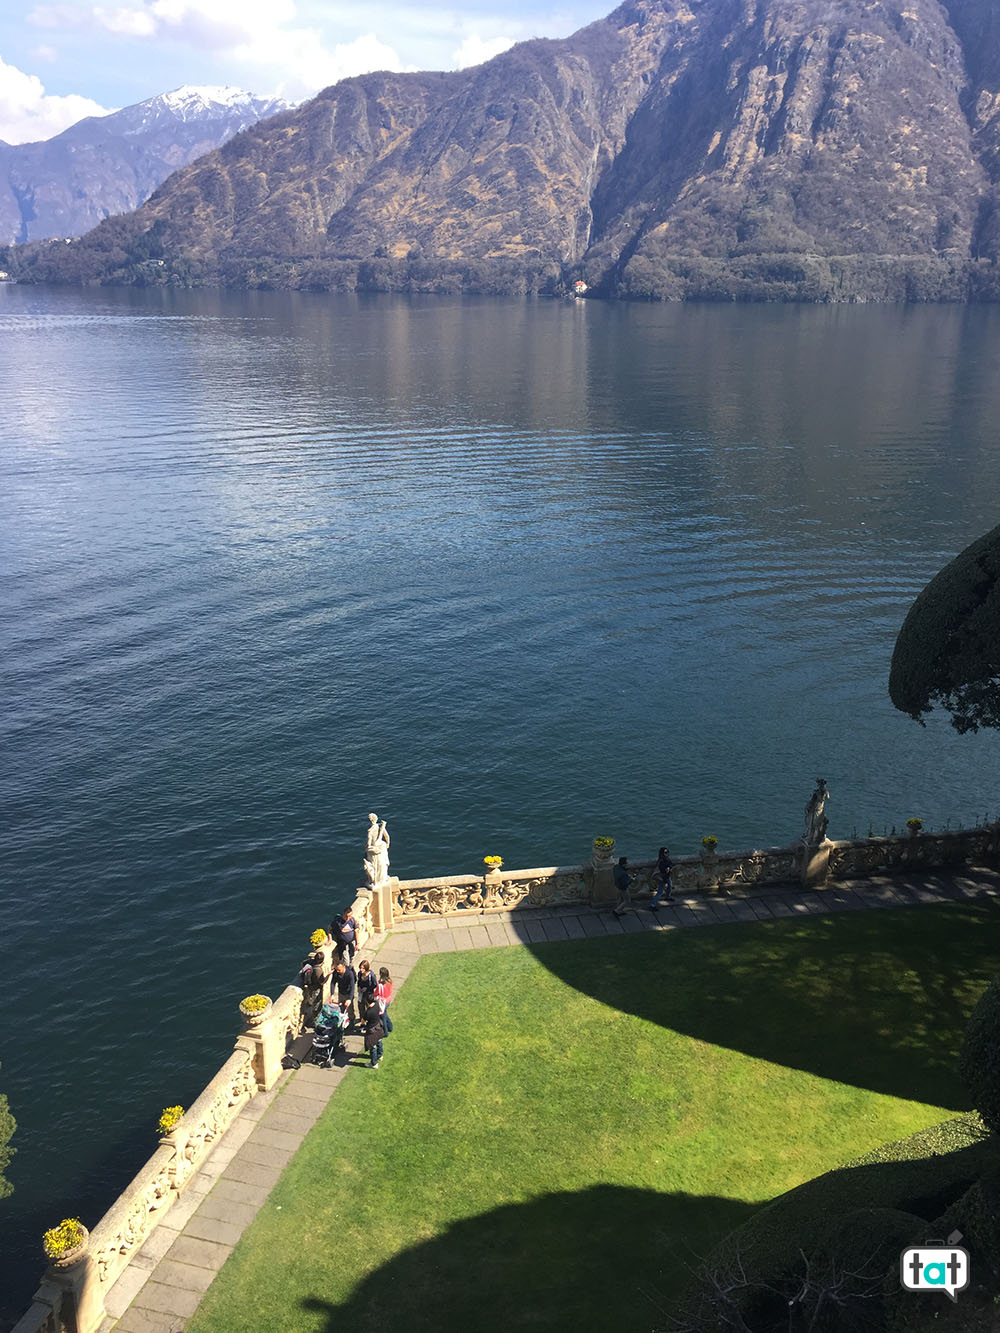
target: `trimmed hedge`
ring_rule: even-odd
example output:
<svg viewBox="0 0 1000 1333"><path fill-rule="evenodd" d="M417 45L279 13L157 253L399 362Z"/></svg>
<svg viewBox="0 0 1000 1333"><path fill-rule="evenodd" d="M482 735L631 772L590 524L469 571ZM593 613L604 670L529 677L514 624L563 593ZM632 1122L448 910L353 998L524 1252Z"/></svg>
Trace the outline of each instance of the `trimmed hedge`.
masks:
<svg viewBox="0 0 1000 1333"><path fill-rule="evenodd" d="M994 1133L1000 1133L1000 980L993 982L984 993L972 1014L966 1027L959 1063L959 1072L984 1123Z"/></svg>
<svg viewBox="0 0 1000 1333"><path fill-rule="evenodd" d="M940 1235L944 1219L960 1200L968 1200L966 1210L983 1236L991 1235L993 1192L981 1197L973 1191L1000 1169L1000 1140L987 1135L978 1116L970 1113L882 1147L859 1159L816 1178L775 1199L722 1241L707 1259L676 1314L683 1328L739 1327L722 1316L711 1276L743 1274L742 1291L733 1294L740 1316L758 1333L788 1328L789 1304L802 1291L807 1255L812 1289L801 1301L804 1316L827 1284L824 1299L837 1308L837 1329L882 1328L886 1314L885 1298L895 1290L895 1264L904 1245ZM838 1300L830 1300L829 1291L841 1282Z"/></svg>

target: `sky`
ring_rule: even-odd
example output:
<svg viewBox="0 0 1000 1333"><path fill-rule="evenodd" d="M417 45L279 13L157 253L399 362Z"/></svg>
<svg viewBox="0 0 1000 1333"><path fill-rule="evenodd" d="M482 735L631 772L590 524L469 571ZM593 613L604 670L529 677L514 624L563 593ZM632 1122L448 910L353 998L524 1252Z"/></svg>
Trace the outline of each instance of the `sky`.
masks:
<svg viewBox="0 0 1000 1333"><path fill-rule="evenodd" d="M297 102L344 77L374 70L454 69L479 64L518 41L536 37L564 37L614 9L616 0L457 0L448 5L425 0L350 0L322 4L315 0L105 0L0 0L0 139L12 144L48 138L85 116L103 114L184 85L228 85Z"/></svg>

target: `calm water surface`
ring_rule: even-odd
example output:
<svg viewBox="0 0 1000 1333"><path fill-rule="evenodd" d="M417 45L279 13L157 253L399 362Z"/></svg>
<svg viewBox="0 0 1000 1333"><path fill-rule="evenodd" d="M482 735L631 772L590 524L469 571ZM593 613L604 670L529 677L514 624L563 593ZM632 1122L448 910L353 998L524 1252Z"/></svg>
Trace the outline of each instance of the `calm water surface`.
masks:
<svg viewBox="0 0 1000 1333"><path fill-rule="evenodd" d="M417 875L476 870L487 852L514 866L581 861L595 833L613 833L629 855L692 851L707 831L731 848L794 838L816 773L828 777L832 837L921 817L931 826L995 813L1000 751L993 736L958 737L943 723L922 730L890 708L885 685L894 636L913 596L946 559L999 519L1000 309L699 307L32 290L0 285L0 682L2 933L0 1082L18 1119L13 1197L0 1206L3 1303L16 1311L39 1275L38 1232L68 1213L93 1223L153 1148L160 1108L190 1101L230 1051L241 995L281 989L313 929L351 896L370 808L390 820L394 872Z"/></svg>

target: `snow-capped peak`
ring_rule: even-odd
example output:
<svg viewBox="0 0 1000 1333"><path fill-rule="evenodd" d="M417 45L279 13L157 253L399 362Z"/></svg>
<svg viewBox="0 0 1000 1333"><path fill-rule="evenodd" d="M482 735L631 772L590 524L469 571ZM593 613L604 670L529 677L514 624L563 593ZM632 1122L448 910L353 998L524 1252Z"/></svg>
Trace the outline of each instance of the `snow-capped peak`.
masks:
<svg viewBox="0 0 1000 1333"><path fill-rule="evenodd" d="M241 110L256 109L264 105L274 105L276 110L288 105L275 98L260 98L242 89L229 86L199 86L185 85L172 91L150 99L150 103L170 112L182 120L195 116L204 115L206 111L221 109L236 111Z"/></svg>

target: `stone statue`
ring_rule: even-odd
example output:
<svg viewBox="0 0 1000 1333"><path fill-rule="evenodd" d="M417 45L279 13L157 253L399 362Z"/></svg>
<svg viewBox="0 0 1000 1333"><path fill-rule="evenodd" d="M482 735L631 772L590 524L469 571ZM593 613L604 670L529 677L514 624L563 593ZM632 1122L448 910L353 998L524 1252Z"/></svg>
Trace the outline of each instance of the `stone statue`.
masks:
<svg viewBox="0 0 1000 1333"><path fill-rule="evenodd" d="M375 813L369 813L369 826L367 834L366 856L363 864L369 884L373 887L384 882L388 877L389 860L388 851L390 840L385 820L380 821Z"/></svg>
<svg viewBox="0 0 1000 1333"><path fill-rule="evenodd" d="M825 841L828 820L824 813L825 801L831 797L824 778L818 777L816 781L816 787L805 808L805 825L802 840L807 846L816 847Z"/></svg>

